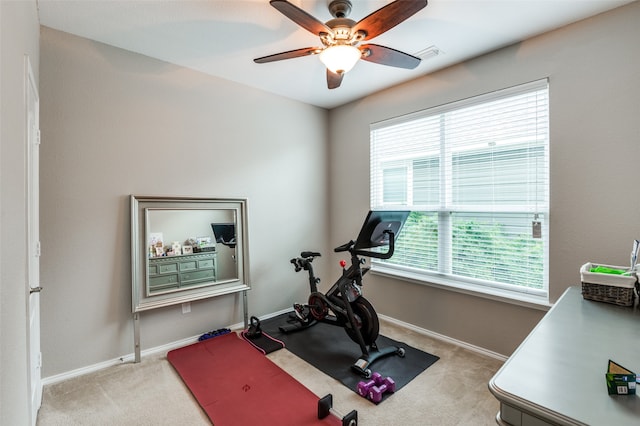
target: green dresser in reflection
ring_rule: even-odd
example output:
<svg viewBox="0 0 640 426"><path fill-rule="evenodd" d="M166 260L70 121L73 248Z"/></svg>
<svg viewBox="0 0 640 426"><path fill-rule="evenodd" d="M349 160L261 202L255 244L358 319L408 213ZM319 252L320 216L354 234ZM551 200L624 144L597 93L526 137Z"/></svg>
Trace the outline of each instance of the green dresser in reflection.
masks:
<svg viewBox="0 0 640 426"><path fill-rule="evenodd" d="M186 255L148 258L148 295L152 294L156 294L168 291L176 290L211 282L216 280L216 252L208 252Z"/></svg>

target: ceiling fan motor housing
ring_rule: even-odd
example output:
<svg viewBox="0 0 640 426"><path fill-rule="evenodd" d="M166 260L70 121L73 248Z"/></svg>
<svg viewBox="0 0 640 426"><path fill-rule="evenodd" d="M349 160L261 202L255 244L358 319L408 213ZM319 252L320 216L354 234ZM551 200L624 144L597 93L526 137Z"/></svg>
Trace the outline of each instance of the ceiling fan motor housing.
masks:
<svg viewBox="0 0 640 426"><path fill-rule="evenodd" d="M352 33L352 28L357 22L347 18L335 18L326 22L327 27L332 28L332 33L328 34L324 33L320 35L322 42L327 46L338 44L343 44L354 45L365 36L358 33Z"/></svg>

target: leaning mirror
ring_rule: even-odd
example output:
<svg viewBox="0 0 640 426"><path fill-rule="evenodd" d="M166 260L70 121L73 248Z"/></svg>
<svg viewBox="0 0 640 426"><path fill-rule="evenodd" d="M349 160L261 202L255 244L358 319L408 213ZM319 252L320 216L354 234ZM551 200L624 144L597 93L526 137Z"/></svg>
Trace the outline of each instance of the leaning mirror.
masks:
<svg viewBox="0 0 640 426"><path fill-rule="evenodd" d="M246 199L229 199L139 196L131 195L132 296L132 308L135 312L242 291L249 289Z"/></svg>

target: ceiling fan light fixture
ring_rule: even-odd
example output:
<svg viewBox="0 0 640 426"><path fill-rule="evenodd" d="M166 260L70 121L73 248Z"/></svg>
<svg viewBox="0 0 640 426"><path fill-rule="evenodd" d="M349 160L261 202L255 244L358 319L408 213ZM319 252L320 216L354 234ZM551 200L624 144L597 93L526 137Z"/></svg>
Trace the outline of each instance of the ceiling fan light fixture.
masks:
<svg viewBox="0 0 640 426"><path fill-rule="evenodd" d="M350 71L361 57L361 52L357 47L349 45L336 45L325 48L320 54L319 59L331 72L341 74Z"/></svg>

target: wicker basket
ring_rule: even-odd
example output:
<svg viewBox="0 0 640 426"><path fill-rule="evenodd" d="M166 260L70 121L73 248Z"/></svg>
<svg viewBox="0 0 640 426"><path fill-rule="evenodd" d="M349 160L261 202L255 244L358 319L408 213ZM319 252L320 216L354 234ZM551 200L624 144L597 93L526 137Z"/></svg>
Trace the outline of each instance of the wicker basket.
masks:
<svg viewBox="0 0 640 426"><path fill-rule="evenodd" d="M584 299L609 303L622 306L633 306L635 301L635 296L634 289L637 283L637 279L636 275L626 276L596 273L589 272L592 267L601 266L617 269L626 269L625 267L605 265L599 265L591 263L587 263L581 267L582 293Z"/></svg>

